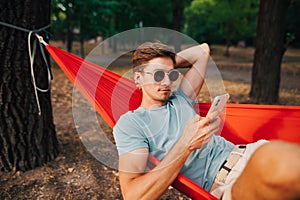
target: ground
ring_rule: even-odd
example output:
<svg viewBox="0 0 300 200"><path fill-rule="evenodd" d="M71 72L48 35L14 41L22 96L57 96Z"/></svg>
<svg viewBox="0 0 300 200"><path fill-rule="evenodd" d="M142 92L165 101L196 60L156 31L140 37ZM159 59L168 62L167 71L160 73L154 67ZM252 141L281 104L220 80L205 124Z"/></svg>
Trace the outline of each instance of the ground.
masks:
<svg viewBox="0 0 300 200"><path fill-rule="evenodd" d="M71 83L57 66L52 65L53 80L52 85L52 98L53 112L58 140L59 140L60 152L57 158L41 167L25 172L0 172L0 199L122 199L118 179L118 172L104 165L92 156L85 148L82 144L74 124L71 107L72 105L72 94L73 86ZM224 47L218 46L212 46L212 57L221 71L226 89L231 95L231 103L246 103L248 100L248 95L250 88L251 69L254 49L249 47L247 48L231 48L231 57L223 57ZM282 79L280 97L280 104L289 105L300 105L300 70L299 66L300 60L300 50L290 49L285 55L283 62ZM161 199L189 199L171 187ZM198 98L203 101L209 101L209 99L203 95ZM109 129L106 133L110 134Z"/></svg>

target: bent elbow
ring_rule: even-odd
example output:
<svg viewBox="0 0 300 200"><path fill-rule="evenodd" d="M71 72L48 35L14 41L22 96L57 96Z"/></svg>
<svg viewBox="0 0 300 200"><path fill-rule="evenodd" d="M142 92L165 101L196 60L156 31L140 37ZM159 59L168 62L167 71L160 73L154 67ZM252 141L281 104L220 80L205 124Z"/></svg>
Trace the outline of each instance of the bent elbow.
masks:
<svg viewBox="0 0 300 200"><path fill-rule="evenodd" d="M206 43L201 44L200 46L204 52L208 54L209 56L210 54L210 48L208 44Z"/></svg>

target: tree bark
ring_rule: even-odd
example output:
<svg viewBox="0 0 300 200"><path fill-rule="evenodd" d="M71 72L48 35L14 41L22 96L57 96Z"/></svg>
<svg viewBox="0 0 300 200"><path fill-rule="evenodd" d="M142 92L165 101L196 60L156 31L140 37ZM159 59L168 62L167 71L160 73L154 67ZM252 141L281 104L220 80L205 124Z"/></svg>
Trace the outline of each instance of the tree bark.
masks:
<svg viewBox="0 0 300 200"><path fill-rule="evenodd" d="M254 63L252 71L252 83L251 87L250 96L251 100L256 103L273 104L278 102L280 82L281 64L282 58L285 50L284 45L286 21L286 13L290 0L261 0L260 3L259 13L256 36L256 48L254 58Z"/></svg>
<svg viewBox="0 0 300 200"><path fill-rule="evenodd" d="M28 51L27 40L28 33L18 30L0 25L0 171L20 170L24 171L40 166L56 157L58 153L58 142L56 136L53 120L50 96L50 91L44 93L38 92L39 101L41 109L41 115L38 114L38 109L31 77ZM50 0L26 0L22 1L16 0L1 0L0 3L1 10L0 21L15 25L30 30L38 29L50 24ZM38 48L34 65L35 76L37 85L41 88L47 88L48 84L47 71L46 66Z"/></svg>
<svg viewBox="0 0 300 200"><path fill-rule="evenodd" d="M171 2L173 18L172 23L173 21L173 29L179 32L183 31L182 30L183 19L183 15L185 4L187 4L187 1L179 0L171 0ZM183 38L179 34L175 34L173 40L175 41L171 42L174 44L175 51L178 52L181 50L181 46Z"/></svg>

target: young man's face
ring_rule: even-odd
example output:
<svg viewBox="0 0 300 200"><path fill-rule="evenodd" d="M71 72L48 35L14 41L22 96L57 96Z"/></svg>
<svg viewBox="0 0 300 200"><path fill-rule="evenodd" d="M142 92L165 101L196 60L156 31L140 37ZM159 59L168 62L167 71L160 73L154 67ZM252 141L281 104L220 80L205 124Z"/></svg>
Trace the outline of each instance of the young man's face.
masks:
<svg viewBox="0 0 300 200"><path fill-rule="evenodd" d="M172 82L167 74L173 71L170 70L174 70L174 65L171 59L167 57L158 57L149 61L149 63L145 66L140 74L140 78L139 82L141 83L143 94L143 100L148 104L154 106L160 106L165 105L166 102L169 98L171 94L171 90Z"/></svg>

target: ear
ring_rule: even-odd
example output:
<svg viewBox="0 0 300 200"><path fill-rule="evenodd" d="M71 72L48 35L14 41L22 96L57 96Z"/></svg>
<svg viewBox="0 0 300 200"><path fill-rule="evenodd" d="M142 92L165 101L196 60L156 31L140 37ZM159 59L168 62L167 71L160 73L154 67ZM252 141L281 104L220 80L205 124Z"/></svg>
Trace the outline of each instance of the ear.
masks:
<svg viewBox="0 0 300 200"><path fill-rule="evenodd" d="M142 87L143 83L143 78L141 73L139 72L134 72L134 79L135 83L138 88Z"/></svg>

